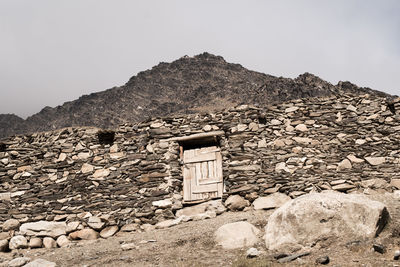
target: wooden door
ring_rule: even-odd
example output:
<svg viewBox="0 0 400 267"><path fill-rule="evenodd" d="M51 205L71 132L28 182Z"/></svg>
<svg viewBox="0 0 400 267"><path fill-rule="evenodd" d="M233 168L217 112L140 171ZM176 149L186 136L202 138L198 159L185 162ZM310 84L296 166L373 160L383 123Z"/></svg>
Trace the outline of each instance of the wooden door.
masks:
<svg viewBox="0 0 400 267"><path fill-rule="evenodd" d="M183 155L184 159L183 174L183 181L184 201L190 202L214 198L221 198L223 191L222 161L221 153L219 148L215 146L207 147L185 150Z"/></svg>

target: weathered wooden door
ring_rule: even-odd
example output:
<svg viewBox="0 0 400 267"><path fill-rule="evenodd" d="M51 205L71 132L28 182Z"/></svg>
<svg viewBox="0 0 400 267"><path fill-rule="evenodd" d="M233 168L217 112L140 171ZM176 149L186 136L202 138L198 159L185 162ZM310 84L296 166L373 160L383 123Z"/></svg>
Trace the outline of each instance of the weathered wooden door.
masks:
<svg viewBox="0 0 400 267"><path fill-rule="evenodd" d="M183 174L183 181L184 201L188 202L214 198L218 198L222 197L223 191L222 159L220 150L217 146L210 146L212 147L207 147L185 150L183 155L184 159Z"/></svg>

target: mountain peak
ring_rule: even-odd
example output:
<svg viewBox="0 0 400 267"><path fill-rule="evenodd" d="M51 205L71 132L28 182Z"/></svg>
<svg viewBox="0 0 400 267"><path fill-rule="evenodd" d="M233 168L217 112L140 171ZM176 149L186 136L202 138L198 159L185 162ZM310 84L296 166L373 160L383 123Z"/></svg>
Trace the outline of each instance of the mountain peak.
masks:
<svg viewBox="0 0 400 267"><path fill-rule="evenodd" d="M170 63L161 62L149 70L143 71L132 77L124 86L116 87L100 92L82 96L78 99L54 108L47 107L25 120L13 118L13 124L6 123L7 119L0 120L0 138L13 134L50 130L72 126L95 126L103 128L109 128L125 122L137 122L150 117L170 115L176 113L190 113L200 111L208 111L225 108L244 103L250 104L267 105L274 102L282 102L292 99L308 97L321 97L348 92L354 94L368 93L382 95L386 94L366 88L360 88L348 82L342 82L335 86L308 72L304 73L293 79L277 77L249 70L238 64L226 62L223 57L205 52L192 57L184 56Z"/></svg>

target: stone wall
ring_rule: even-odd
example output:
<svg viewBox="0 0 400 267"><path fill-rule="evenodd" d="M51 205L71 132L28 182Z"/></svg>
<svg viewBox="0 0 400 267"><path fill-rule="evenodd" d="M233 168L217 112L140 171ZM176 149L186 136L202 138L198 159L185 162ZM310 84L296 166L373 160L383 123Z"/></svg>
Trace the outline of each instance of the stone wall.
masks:
<svg viewBox="0 0 400 267"><path fill-rule="evenodd" d="M223 157L223 173L226 192L223 197L237 193L250 200L279 191L293 197L312 191L332 189L345 192L368 190L391 190L391 179L400 178L400 98L388 105L385 99L366 95L333 97L326 99L304 99L262 108L242 106L212 114L196 114L163 118L156 118L134 125L122 125L116 130L113 144L106 144L98 138L99 128L69 128L55 131L8 138L0 142L0 222L14 217L21 223L44 220L71 221L86 218L88 213L107 220L108 224L121 226L134 222L138 224L152 224L174 218L176 211L182 208L182 177L179 156L179 144L168 139L203 132L221 130L225 133L219 140ZM371 179L381 178L380 182Z"/></svg>

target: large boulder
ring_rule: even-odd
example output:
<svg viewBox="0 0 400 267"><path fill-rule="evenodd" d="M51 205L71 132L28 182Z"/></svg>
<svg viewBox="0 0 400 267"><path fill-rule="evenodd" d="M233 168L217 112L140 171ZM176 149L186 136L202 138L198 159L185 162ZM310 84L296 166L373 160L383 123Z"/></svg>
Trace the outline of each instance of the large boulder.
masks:
<svg viewBox="0 0 400 267"><path fill-rule="evenodd" d="M226 224L217 229L215 233L215 240L218 245L220 245L225 249L232 249L241 248L245 247L252 246L259 240L257 236L260 232L256 227L249 223L244 221L239 221L241 222L237 222Z"/></svg>
<svg viewBox="0 0 400 267"><path fill-rule="evenodd" d="M272 194L265 197L260 197L256 199L253 203L253 205L254 209L258 210L263 209L271 209L280 207L285 203L290 200L291 200L291 198L285 194L277 192Z"/></svg>
<svg viewBox="0 0 400 267"><path fill-rule="evenodd" d="M67 226L65 222L55 222L43 221L39 221L37 222L25 223L20 226L20 231L22 235L44 237L49 236L47 237L57 238L58 236L65 235L66 233Z"/></svg>
<svg viewBox="0 0 400 267"><path fill-rule="evenodd" d="M371 200L364 195L347 194L331 191L320 193L311 193L292 200L286 203L275 211L269 218L265 230L265 237L266 247L271 250L286 249L290 246L294 247L299 246L304 247L313 245L321 240L336 239L343 241L357 240L376 237L382 230L388 221L389 214L384 204L380 202Z"/></svg>

